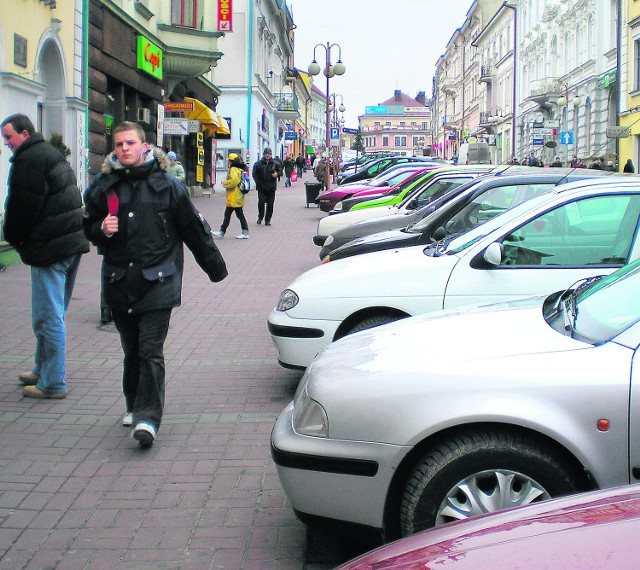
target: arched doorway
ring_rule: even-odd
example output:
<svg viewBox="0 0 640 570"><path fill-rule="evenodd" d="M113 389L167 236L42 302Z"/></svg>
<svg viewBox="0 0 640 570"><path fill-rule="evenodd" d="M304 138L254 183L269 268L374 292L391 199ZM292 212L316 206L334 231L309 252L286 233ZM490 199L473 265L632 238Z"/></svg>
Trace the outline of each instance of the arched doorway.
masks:
<svg viewBox="0 0 640 570"><path fill-rule="evenodd" d="M59 133L65 138L66 131L65 126L65 110L66 106L65 89L65 70L61 51L56 41L50 38L44 41L38 57L37 66L37 80L45 86L44 96L38 118L38 129L42 132L46 139L50 138L52 133ZM64 141L70 146L69 141Z"/></svg>

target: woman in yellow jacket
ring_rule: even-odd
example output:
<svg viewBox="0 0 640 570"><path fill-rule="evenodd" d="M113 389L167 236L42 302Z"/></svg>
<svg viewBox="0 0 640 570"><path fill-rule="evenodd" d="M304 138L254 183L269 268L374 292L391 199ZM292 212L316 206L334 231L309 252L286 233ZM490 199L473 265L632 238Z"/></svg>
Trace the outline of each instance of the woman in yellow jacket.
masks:
<svg viewBox="0 0 640 570"><path fill-rule="evenodd" d="M228 157L229 167L227 178L221 183L226 190L226 206L222 223L219 230L212 232L213 237L223 238L229 225L232 213L235 213L241 225L242 233L236 236L236 239L249 239L249 230L247 222L243 212L243 208L245 200L245 196L238 187L247 168L242 159L236 153L230 153Z"/></svg>

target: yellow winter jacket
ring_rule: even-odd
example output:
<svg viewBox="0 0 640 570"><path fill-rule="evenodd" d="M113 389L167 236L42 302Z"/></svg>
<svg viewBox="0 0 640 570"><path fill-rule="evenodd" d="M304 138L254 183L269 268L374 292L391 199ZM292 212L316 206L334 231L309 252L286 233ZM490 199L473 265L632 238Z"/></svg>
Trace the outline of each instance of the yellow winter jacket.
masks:
<svg viewBox="0 0 640 570"><path fill-rule="evenodd" d="M243 175L243 171L239 168L235 167L230 167L226 179L222 181L222 185L226 190L226 197L227 199L226 206L233 208L240 208L244 207L245 197L243 193L237 188Z"/></svg>

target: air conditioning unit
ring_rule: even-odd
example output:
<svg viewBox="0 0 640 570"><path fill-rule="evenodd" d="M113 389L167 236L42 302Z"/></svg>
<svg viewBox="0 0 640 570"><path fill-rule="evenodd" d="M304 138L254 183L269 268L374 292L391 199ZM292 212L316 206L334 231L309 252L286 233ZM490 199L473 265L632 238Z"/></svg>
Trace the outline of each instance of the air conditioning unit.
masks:
<svg viewBox="0 0 640 570"><path fill-rule="evenodd" d="M150 109L146 108L139 108L137 111L137 122L141 122L145 123L150 124L151 120L151 116Z"/></svg>

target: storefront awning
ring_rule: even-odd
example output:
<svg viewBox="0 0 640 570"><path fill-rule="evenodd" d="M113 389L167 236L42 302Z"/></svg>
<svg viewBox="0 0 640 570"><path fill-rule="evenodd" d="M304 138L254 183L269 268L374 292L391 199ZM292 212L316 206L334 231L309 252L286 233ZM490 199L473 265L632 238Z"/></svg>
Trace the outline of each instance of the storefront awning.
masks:
<svg viewBox="0 0 640 570"><path fill-rule="evenodd" d="M183 97L185 102L193 102L194 107L193 111L184 112L185 117L191 120L198 120L201 124L201 129L212 135L216 133L223 134L231 134L226 120L199 100L187 97Z"/></svg>

